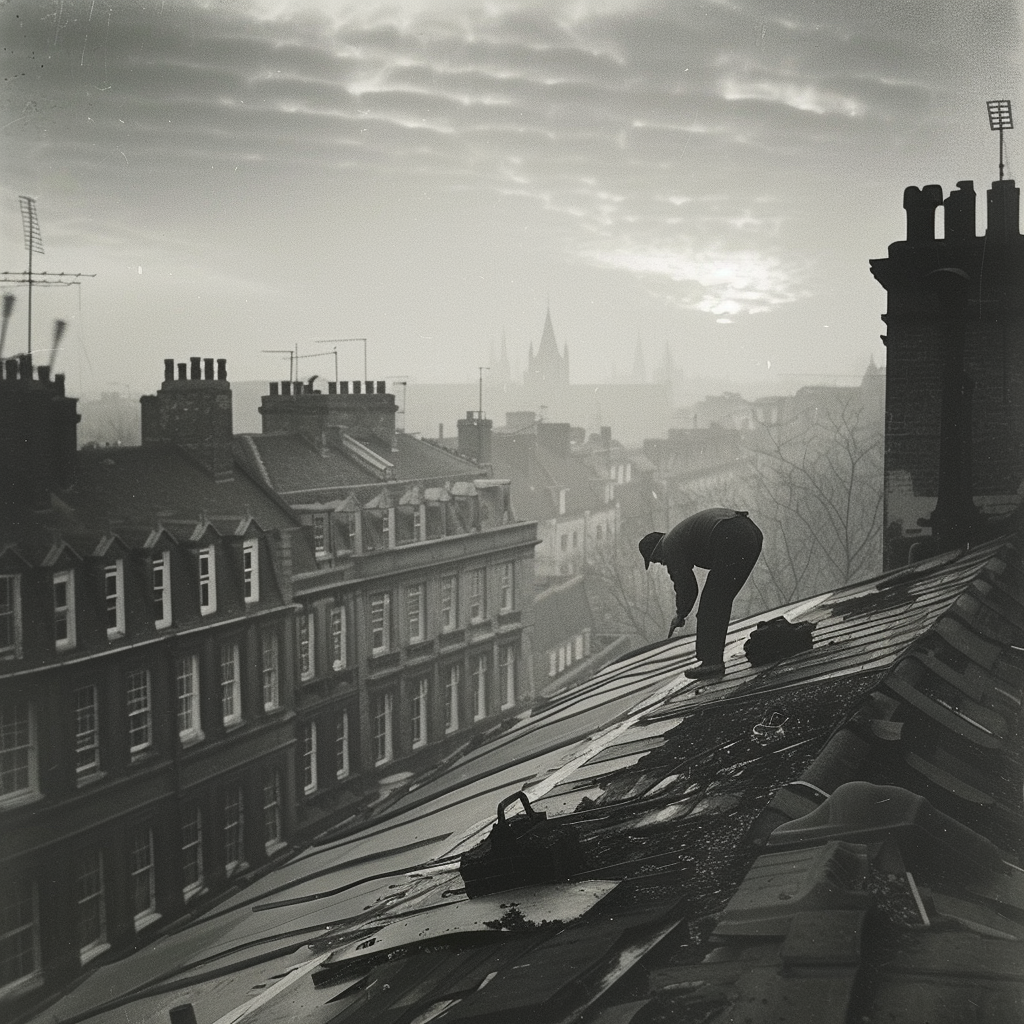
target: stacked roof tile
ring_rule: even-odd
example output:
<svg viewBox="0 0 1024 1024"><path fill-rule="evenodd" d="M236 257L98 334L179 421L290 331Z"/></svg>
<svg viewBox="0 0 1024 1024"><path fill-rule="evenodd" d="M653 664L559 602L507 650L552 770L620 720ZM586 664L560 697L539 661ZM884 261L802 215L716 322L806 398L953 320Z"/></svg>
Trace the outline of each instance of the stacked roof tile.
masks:
<svg viewBox="0 0 1024 1024"><path fill-rule="evenodd" d="M691 640L674 640L626 657L597 676L661 685L654 696L589 743L564 767L526 788L536 809L577 830L585 852L586 870L548 889L513 889L469 902L495 915L487 932L431 934L430 921L466 899L453 861L412 881L392 903L332 932L316 946L325 958L304 1001L317 1020L415 1022L585 1019L603 1022L852 1021L1010 1021L1024 1018L1024 762L1020 745L1024 680L1024 565L1019 534L979 548L955 552L779 611L792 620L815 623L813 649L760 669L748 664L741 649L755 622L737 623L731 633L724 679L696 685L681 674L693 661ZM408 946L382 954L373 949L379 930L397 919L421 924ZM581 912L569 896L589 878L614 882L613 889ZM485 837L489 823L462 838L451 857Z"/></svg>

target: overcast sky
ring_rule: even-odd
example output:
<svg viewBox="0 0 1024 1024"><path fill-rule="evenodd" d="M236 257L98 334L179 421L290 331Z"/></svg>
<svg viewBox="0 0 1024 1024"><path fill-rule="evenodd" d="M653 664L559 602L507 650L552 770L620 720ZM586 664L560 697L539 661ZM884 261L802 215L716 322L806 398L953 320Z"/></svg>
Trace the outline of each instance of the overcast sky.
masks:
<svg viewBox="0 0 1024 1024"><path fill-rule="evenodd" d="M472 380L505 333L513 369L522 370L530 343L538 344L549 302L558 341L569 345L575 382L600 382L631 367L639 338L649 368L661 362L666 344L690 377L727 375L741 390L767 373L851 376L885 357L879 338L885 297L866 264L904 234L903 187L973 178L981 192L997 174L997 139L987 128L985 99L1018 97L1021 38L1020 0L535 0L277 3L116 0L9 0L0 7L0 270L26 268L18 195L36 198L45 252L34 269L93 273L79 288L34 290L34 349L46 349L54 316L71 322L59 363L77 394L118 386L153 392L165 357L225 356L233 379L286 378L287 362L263 349L327 352L315 339L366 336L371 379ZM26 294L20 288L6 353L25 348ZM341 379L362 376L361 345L340 345ZM301 375L334 375L330 354L301 360ZM1009 175L1017 162L1013 132L1007 134Z"/></svg>

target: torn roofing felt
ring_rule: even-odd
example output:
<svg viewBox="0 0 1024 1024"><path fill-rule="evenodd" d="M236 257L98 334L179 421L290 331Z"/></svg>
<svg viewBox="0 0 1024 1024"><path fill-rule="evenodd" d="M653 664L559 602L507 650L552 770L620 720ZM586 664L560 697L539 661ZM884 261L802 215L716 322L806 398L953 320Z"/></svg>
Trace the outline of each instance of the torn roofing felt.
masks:
<svg viewBox="0 0 1024 1024"><path fill-rule="evenodd" d="M462 840L436 869L410 879L389 904L325 935L314 947L326 957L302 1001L315 1021L392 1022L530 1020L659 1021L1012 1021L1024 1019L1024 767L1021 749L1021 702L1024 683L1024 572L1019 535L968 551L953 552L777 612L815 625L813 650L755 669L741 655L754 620L733 626L724 680L700 687L681 675L692 660L692 640L677 640L623 659L595 677L665 682L655 696L597 736L557 771L527 787L534 808L577 828L586 856L586 869L565 884L491 894L492 922L472 935L429 936L431 914L464 900L456 856L486 835L490 822ZM618 883L579 915L558 916L570 904L563 889L588 878ZM374 954L376 935L397 921L422 921L422 941Z"/></svg>

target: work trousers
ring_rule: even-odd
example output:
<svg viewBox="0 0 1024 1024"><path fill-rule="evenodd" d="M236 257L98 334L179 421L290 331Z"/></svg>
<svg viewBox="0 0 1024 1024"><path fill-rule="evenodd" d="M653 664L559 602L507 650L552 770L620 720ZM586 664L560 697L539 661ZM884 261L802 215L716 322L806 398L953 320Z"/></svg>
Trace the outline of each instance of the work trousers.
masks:
<svg viewBox="0 0 1024 1024"><path fill-rule="evenodd" d="M725 641L734 599L749 576L760 554L763 538L761 531L746 515L718 522L711 535L711 554L709 570L700 599L697 617L695 654L700 662L707 663L719 663L723 661Z"/></svg>

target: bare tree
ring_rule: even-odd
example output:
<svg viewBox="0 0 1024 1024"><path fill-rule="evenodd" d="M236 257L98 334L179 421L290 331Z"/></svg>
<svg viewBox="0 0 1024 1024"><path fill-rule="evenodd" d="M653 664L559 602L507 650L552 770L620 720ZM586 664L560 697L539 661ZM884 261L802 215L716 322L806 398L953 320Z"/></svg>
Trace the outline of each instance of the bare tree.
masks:
<svg viewBox="0 0 1024 1024"><path fill-rule="evenodd" d="M751 581L767 607L794 601L865 578L881 570L883 433L855 392L831 399L784 422L761 429L755 435L750 477L750 503L765 534L765 552Z"/></svg>
<svg viewBox="0 0 1024 1024"><path fill-rule="evenodd" d="M621 537L606 563L586 567L593 603L603 630L630 634L637 643L662 638L674 612L672 587L664 573L644 572L636 541L649 530L660 530L704 508L718 506L748 510L765 535L764 550L749 581L734 601L733 618L747 617L851 583L881 571L883 434L881 423L863 403L859 392L827 392L818 405L808 406L778 424L743 433L746 456L723 470L686 477L684 467L668 467L678 472L655 480L655 490L624 521Z"/></svg>

